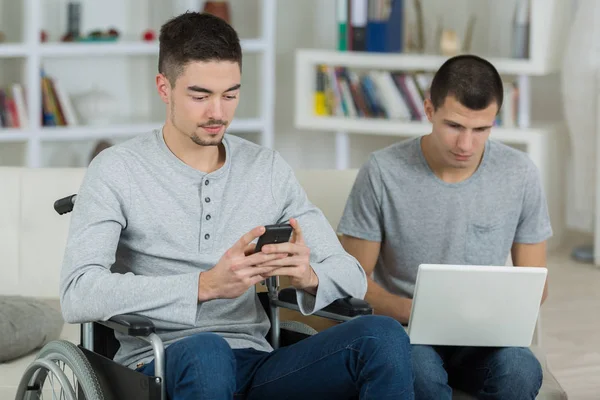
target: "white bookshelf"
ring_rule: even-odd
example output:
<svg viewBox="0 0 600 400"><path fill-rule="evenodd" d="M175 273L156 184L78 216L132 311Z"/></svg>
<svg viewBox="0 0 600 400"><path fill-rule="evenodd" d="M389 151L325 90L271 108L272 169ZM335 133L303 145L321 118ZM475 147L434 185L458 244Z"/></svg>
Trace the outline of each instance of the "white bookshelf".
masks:
<svg viewBox="0 0 600 400"><path fill-rule="evenodd" d="M492 128L491 138L522 149L528 154L539 169L548 195L556 233L553 242L558 243L563 227L563 195L561 191L563 170L553 160L557 159L566 134L564 125L559 123L542 124L531 120L531 77L542 76L558 72L560 68L563 39L568 20L568 3L561 0L531 0L530 46L528 59L507 58L482 55L494 65L503 78L516 80L519 88L518 119L515 126L506 127L500 126ZM378 70L404 72L434 72L446 61L447 57L434 54L357 52L324 49L297 49L295 56L295 102L294 123L296 128L335 135L335 162L337 170L350 168L351 141L353 136L362 135L395 136L400 139L421 136L430 133L431 123L379 118L355 118L332 116L319 116L314 113L314 97L317 67L321 65L346 67L356 70ZM510 29L510 20L505 25Z"/></svg>
<svg viewBox="0 0 600 400"><path fill-rule="evenodd" d="M83 125L52 127L41 126L41 82L40 69L45 60L58 60L62 62L77 63L90 58L100 60L107 57L121 57L158 56L158 40L151 42L138 41L121 38L115 42L83 43L40 42L40 33L47 18L42 15L43 3L47 0L24 0L23 17L23 42L0 44L0 63L10 59L19 59L23 61L23 81L11 83L21 83L26 94L28 114L28 129L0 128L0 143L17 142L25 144L26 152L23 164L29 167L44 167L43 158L43 143L76 142L103 139L124 139L160 127L163 122L161 117L143 116L139 118L127 118L104 125ZM256 0L260 7L259 15L260 21L258 37L240 39L244 55L255 54L259 57L256 81L259 93L248 92L245 96L260 98L257 108L259 116L234 118L227 132L236 134L259 133L258 142L267 147L273 147L274 141L275 46L276 0ZM184 5L189 5L189 9L200 9L203 2L185 0ZM181 8L182 0L169 0L176 2L176 6Z"/></svg>

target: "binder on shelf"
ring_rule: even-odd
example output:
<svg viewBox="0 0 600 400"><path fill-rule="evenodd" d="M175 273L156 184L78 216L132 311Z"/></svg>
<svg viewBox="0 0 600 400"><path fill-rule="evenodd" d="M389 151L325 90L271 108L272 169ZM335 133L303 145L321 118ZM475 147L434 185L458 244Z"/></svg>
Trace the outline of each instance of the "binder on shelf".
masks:
<svg viewBox="0 0 600 400"><path fill-rule="evenodd" d="M347 37L348 33L347 29L348 21L348 0L336 0L337 4L336 5L337 9L336 12L338 32L338 51L346 51L348 48Z"/></svg>
<svg viewBox="0 0 600 400"><path fill-rule="evenodd" d="M351 0L350 18L351 24L351 49L354 51L366 51L366 38L368 18L368 4L367 0Z"/></svg>
<svg viewBox="0 0 600 400"><path fill-rule="evenodd" d="M404 8L405 0L336 0L336 15L338 44L337 44L338 51L355 51L378 52L402 52L404 47L405 15Z"/></svg>

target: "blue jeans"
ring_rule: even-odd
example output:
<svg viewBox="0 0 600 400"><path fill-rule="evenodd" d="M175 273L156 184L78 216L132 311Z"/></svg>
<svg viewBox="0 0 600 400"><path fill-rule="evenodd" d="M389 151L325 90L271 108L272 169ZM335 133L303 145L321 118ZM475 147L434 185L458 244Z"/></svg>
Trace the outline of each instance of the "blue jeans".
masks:
<svg viewBox="0 0 600 400"><path fill-rule="evenodd" d="M167 394L170 400L249 399L273 399L277 398L294 399L414 399L413 378L409 340L401 324L391 318L380 316L364 316L342 323L292 345L266 352L249 349L232 349L222 337L213 333L200 333L175 342L165 349ZM150 376L154 375L154 361L137 370Z"/></svg>
<svg viewBox="0 0 600 400"><path fill-rule="evenodd" d="M543 375L540 363L529 349L512 347L504 348L433 346L412 345L413 370L415 375L415 398L419 400L423 399L450 400L452 396L451 386L475 396L479 399L498 399L507 400L516 399L520 400L535 399L542 384Z"/></svg>

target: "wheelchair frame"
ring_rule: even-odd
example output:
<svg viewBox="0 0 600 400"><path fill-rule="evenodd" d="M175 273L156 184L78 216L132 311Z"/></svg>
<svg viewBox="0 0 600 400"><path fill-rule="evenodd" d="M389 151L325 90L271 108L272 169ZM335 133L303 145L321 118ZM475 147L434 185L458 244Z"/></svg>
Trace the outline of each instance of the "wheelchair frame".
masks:
<svg viewBox="0 0 600 400"><path fill-rule="evenodd" d="M156 332L153 322L149 318L139 315L125 314L114 316L106 321L94 321L81 324L81 344L77 346L92 366L102 389L105 399L131 398L131 392L125 395L115 393L114 386L128 390L133 390L130 378L138 378L142 391L147 392L149 400L167 400L165 379L166 375L165 364L165 350L164 343ZM283 308L299 311L295 288L287 288L280 290L278 277L268 277L264 283L268 292L257 294L269 316L271 327L269 334L271 346L275 349L279 348L286 339L292 343L316 333L315 330L299 322L280 321L278 309ZM149 343L153 349L155 365L155 375L150 377L113 361L111 351L105 343L112 342L118 342L114 336L114 332L136 337ZM364 300L348 297L335 301L326 307L312 314L313 315L340 322L346 321L360 316L373 314L373 308ZM61 215L71 212L75 204L77 194L57 200L54 204L55 211ZM96 331L108 335L107 328L114 337L96 338ZM26 391L24 398L29 399L29 395ZM100 345L102 339L106 340L104 344ZM100 346L103 354L97 351ZM22 381L20 386L28 383Z"/></svg>

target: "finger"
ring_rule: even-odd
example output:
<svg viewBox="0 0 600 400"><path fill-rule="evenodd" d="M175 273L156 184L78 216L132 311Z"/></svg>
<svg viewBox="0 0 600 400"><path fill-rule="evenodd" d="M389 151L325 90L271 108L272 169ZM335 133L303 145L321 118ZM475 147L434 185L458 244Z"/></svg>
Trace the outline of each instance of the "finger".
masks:
<svg viewBox="0 0 600 400"><path fill-rule="evenodd" d="M280 267L273 266L275 267L264 266L262 267L248 267L245 269L239 272L243 277L253 277L257 275L263 275L271 272L279 268Z"/></svg>
<svg viewBox="0 0 600 400"><path fill-rule="evenodd" d="M304 244L304 242L305 244L302 230L297 219L291 217L290 222L291 227L292 225L293 231L293 243Z"/></svg>
<svg viewBox="0 0 600 400"><path fill-rule="evenodd" d="M255 253L256 248L256 244L254 243L249 243L244 250L244 254L247 256L249 256Z"/></svg>
<svg viewBox="0 0 600 400"><path fill-rule="evenodd" d="M286 243L271 244L262 247L262 252L267 254L276 253L282 253L295 254L299 255L301 254L305 254L307 250L305 246L297 243L286 242Z"/></svg>
<svg viewBox="0 0 600 400"><path fill-rule="evenodd" d="M243 235L231 248L244 253L246 249L251 242L263 234L265 230L264 226L259 226L254 228L250 231Z"/></svg>
<svg viewBox="0 0 600 400"><path fill-rule="evenodd" d="M297 267L307 263L306 258L299 256L291 256L284 258L270 261L260 264L256 265L256 267L269 266L286 267L290 268L291 267Z"/></svg>
<svg viewBox="0 0 600 400"><path fill-rule="evenodd" d="M294 268L280 267L271 270L262 274L263 277L266 278L274 276L300 277L300 269L298 268Z"/></svg>
<svg viewBox="0 0 600 400"><path fill-rule="evenodd" d="M269 261L274 260L280 258L284 258L288 256L287 253L280 253L266 254L259 252L246 257L239 263L232 268L232 270L236 271L244 268L251 267L269 262Z"/></svg>

